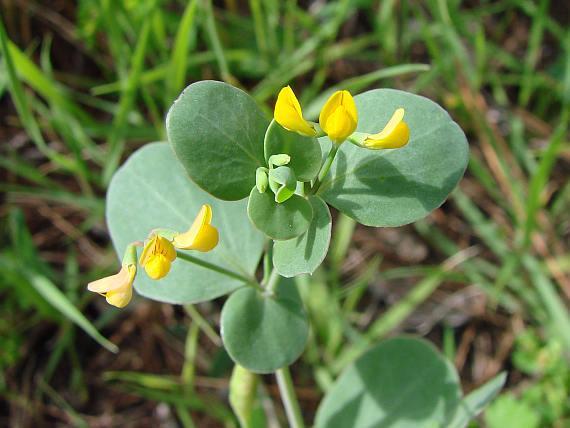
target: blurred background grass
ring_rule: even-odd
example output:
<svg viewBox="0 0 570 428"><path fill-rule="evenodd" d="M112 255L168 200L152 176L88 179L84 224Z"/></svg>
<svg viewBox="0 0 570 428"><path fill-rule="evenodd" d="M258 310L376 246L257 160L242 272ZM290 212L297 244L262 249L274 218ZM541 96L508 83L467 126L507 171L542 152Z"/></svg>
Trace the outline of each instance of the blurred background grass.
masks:
<svg viewBox="0 0 570 428"><path fill-rule="evenodd" d="M64 426L233 426L235 422L227 404L228 377L232 364L220 345L217 332L221 301L180 308L139 299L121 312L109 308L98 298L85 292L85 283L117 269L117 259L110 246L104 220L104 194L112 174L129 153L145 143L165 139L164 114L182 88L197 79L219 79L248 90L270 115L275 95L283 85L292 84L310 114L316 115L319 101L337 87L356 93L375 87L394 87L424 95L442 104L466 132L472 151L467 175L446 205L415 225L394 229L373 229L355 225L350 219L335 214L335 236L327 261L315 276L298 280L314 327L308 348L292 372L307 420L311 419L319 399L352 356L372 342L401 331L428 336L455 364L468 391L504 369L510 372L506 389L478 424L490 427L570 427L570 372L567 359L570 351L570 148L568 128L570 97L570 12L566 0L429 1L365 0L316 1L104 0L2 0L1 4L0 51L0 369L0 425L13 427ZM271 423L283 417L273 377L264 377L263 402Z"/></svg>

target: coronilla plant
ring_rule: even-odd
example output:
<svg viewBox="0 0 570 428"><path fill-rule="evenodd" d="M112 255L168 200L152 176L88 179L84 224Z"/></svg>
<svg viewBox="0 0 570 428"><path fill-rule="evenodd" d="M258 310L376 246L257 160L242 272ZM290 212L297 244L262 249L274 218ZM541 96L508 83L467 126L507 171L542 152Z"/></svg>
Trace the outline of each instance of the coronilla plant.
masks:
<svg viewBox="0 0 570 428"><path fill-rule="evenodd" d="M131 300L132 288L147 298L174 304L192 304L226 296L221 318L221 334L226 350L236 364L229 397L242 426L249 426L251 407L256 398L255 374L275 372L291 426L303 426L287 367L303 353L311 327L293 277L314 272L326 257L331 236L331 206L365 226L394 227L416 222L441 205L460 180L468 163L468 147L464 133L442 108L427 98L392 89L375 89L354 97L346 90L334 92L323 105L317 121L307 119L293 90L288 85L279 92L271 122L248 94L223 82L203 81L188 86L172 106L165 121L169 143L152 143L135 152L114 176L107 195L107 221L116 251L124 256L119 274L90 283L88 289L106 296L107 303L122 308ZM317 427L429 426L434 427L464 426L505 380L497 379L475 395L462 398L456 371L428 344L418 339L405 337L386 340L349 363L335 384L329 389L316 415Z"/></svg>

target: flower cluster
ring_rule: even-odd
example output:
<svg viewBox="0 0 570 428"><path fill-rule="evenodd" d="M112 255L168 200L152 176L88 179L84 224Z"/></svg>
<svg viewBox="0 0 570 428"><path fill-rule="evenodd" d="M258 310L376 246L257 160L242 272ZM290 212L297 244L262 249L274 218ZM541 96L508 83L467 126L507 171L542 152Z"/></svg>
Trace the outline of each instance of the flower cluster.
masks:
<svg viewBox="0 0 570 428"><path fill-rule="evenodd" d="M88 284L88 290L103 295L108 303L119 308L125 307L130 301L132 297L132 287L137 271L137 253L136 248L142 246L143 250L138 263L145 271L150 278L157 280L166 276L170 271L172 262L176 259L176 249L185 250L194 250L202 252L208 252L215 248L219 240L219 235L217 229L211 225L212 217L212 207L206 204L202 206L192 225L186 232L182 233L166 229L156 229L151 232L144 243L138 241L127 245L120 270L117 274L94 281Z"/></svg>
<svg viewBox="0 0 570 428"><path fill-rule="evenodd" d="M387 124L380 132L373 134L355 132L358 121L358 112L353 98L349 92L345 90L335 92L326 102L319 114L319 124L304 119L300 104L291 87L287 86L281 89L276 102L274 113L274 119L285 129L310 137L318 137L326 135L337 145L347 140L361 147L374 150L381 149L393 149L405 146L409 142L410 130L404 119L404 109L400 107L396 110Z"/></svg>

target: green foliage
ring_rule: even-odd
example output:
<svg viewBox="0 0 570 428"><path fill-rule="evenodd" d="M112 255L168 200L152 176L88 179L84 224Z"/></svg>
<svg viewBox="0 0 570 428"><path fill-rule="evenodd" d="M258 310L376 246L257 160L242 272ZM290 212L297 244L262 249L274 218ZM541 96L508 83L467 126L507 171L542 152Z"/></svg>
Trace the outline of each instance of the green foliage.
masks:
<svg viewBox="0 0 570 428"><path fill-rule="evenodd" d="M309 200L313 209L313 217L308 229L301 235L293 239L278 241L274 241L273 254L273 263L279 274L285 277L291 277L306 273L311 274L318 268L326 256L328 251L331 234L332 221L330 212L328 207L320 197L310 197Z"/></svg>
<svg viewBox="0 0 570 428"><path fill-rule="evenodd" d="M25 259L21 243L3 237L0 264L3 315L13 336L2 337L8 365L16 342L22 357L14 367L29 368L43 339L50 342L47 368L35 363L34 377L22 376L20 370L5 370L11 392L4 396L17 418L33 415L33 423L77 423L75 408L92 415L106 390L92 364L85 364L82 334L35 290L24 271L39 273L63 292L69 304L83 310L97 328L115 332L129 311L101 311L101 298L81 293L86 282L117 270L117 264L108 255L101 237L106 180L123 158L143 142L165 140L164 114L184 84L207 76L247 88L262 110L270 114L272 98L283 85L292 84L299 93L306 117L313 119L332 90L347 89L356 94L373 87L398 87L426 96L443 105L467 132L472 144L469 179L443 212L414 226L430 253L429 264L377 269L382 254L367 262L354 278L343 263L346 247L334 244L326 268L307 278L305 303L309 302L313 333L299 373L313 375L322 390L344 363L337 362L335 350L348 350L364 336L369 344L398 326L430 293L414 294L413 305L407 297L399 308L367 324L372 313L359 310L369 302L371 283L401 281L415 283L425 291L450 282L458 289L475 283L486 294L489 312L514 313L541 329L547 325L550 336L567 336L562 290L568 272L567 213L570 206L570 187L564 178L568 121L564 118L570 95L570 45L567 31L557 14L559 2L516 0L496 3L428 2L323 2L322 7L307 10L294 2L250 1L251 11L233 9L234 2L189 1L183 2L78 0L76 21L72 20L73 7L43 13L41 4L24 10L17 6L2 17L9 34L1 33L0 92L9 111L4 117L6 140L0 154L2 204L23 206L38 252ZM566 359L558 356L568 342L531 340L516 347L513 370L524 374L510 378L518 400L542 416L539 425L561 427L567 425L569 385ZM147 400L165 403L183 426L192 426L190 412L211 417L228 427L236 423L228 410L219 418L215 410L225 406L213 395L197 407L185 392L187 385L146 382L107 376L107 381ZM60 397L35 387L57 367L62 355L70 358L62 366L70 383L53 385ZM74 399L85 373L93 395L86 410ZM512 47L512 28L528 34L528 43ZM52 50L50 33L42 38L40 22L47 16L55 35ZM152 331L171 339L169 328L181 328L186 318ZM71 276L63 273L72 267L77 254L81 268ZM45 215L51 210L63 216L64 224ZM31 36L17 32L31 23ZM502 426L513 425L511 409ZM196 352L208 358L209 346ZM153 359L162 368L161 351ZM140 341L127 341L125 352ZM217 314L206 310L213 324ZM15 118L8 96L18 110ZM49 422L41 420L46 408Z"/></svg>
<svg viewBox="0 0 570 428"><path fill-rule="evenodd" d="M247 212L250 219L254 226L271 238L277 240L286 240L294 238L302 234L308 229L313 217L313 210L310 203L305 199L298 195L293 195L284 202L280 203L276 202L272 192L259 193L258 189L255 186L251 191L247 208Z"/></svg>
<svg viewBox="0 0 570 428"><path fill-rule="evenodd" d="M236 364L232 372L229 389L229 400L233 410L239 420L242 427L247 428L252 426L251 422L253 417L254 407L257 395L257 391L259 380L257 375Z"/></svg>
<svg viewBox="0 0 570 428"><path fill-rule="evenodd" d="M488 428L503 428L506 426L515 426L519 428L538 428L540 425L540 417L526 402L518 400L513 394L506 394L499 397L485 412L485 422Z"/></svg>
<svg viewBox="0 0 570 428"><path fill-rule="evenodd" d="M540 426L563 426L568 423L568 415L570 415L570 403L567 399L570 395L570 371L562 343L554 337L550 337L546 340L542 340L538 334L531 329L527 329L518 336L515 345L515 349L512 355L512 361L517 369L532 376L532 382L527 384L516 399L518 403L522 403L526 409L521 412L534 415L527 417L532 421L536 416ZM506 404L496 405L500 408L494 411L501 416L503 411L501 409L512 405L507 395L504 399Z"/></svg>
<svg viewBox="0 0 570 428"><path fill-rule="evenodd" d="M346 427L363 428L376 426L405 427L422 427L445 426L451 421L460 404L461 392L458 376L452 365L437 352L430 343L412 338L402 337L384 341L371 349L346 369L327 393L318 410L315 425L319 428L342 428Z"/></svg>
<svg viewBox="0 0 570 428"><path fill-rule="evenodd" d="M235 202L223 202L214 198L196 186L188 177L167 144L155 143L146 146L133 154L112 180L107 197L107 219L111 236L118 255L122 254L128 243L145 239L154 228L166 228L182 232L188 229L202 204L209 203L213 208L213 224L219 229L220 243L212 252L204 253L191 252L193 256L249 278L253 275L260 259L263 247L263 237L251 225L247 218L245 201ZM209 300L228 293L242 286L244 281L177 259L172 265L171 272L163 279L157 281L151 280L141 268L135 278L135 288L142 295L153 299L171 303L191 303Z"/></svg>
<svg viewBox="0 0 570 428"><path fill-rule="evenodd" d="M453 421L449 424L449 428L462 428L466 427L468 423L483 411L502 389L505 383L507 377L506 373L501 373L487 383L475 390L471 392L465 397L464 397L459 405Z"/></svg>
<svg viewBox="0 0 570 428"><path fill-rule="evenodd" d="M358 132L376 133L380 131L397 108L404 107L407 112L404 119L410 128L410 142L405 148L395 150L369 151L346 143L341 146L327 178L318 192L326 202L363 224L371 226L399 226L419 220L441 205L462 177L468 162L468 148L465 136L459 127L440 106L428 99L401 91L385 89L378 89L356 96L355 100L359 115ZM330 147L330 141L324 137L319 140L325 151Z"/></svg>
<svg viewBox="0 0 570 428"><path fill-rule="evenodd" d="M392 427L434 427L465 428L468 422L478 415L503 387L507 375L503 373L463 398L458 375L454 367L428 341L407 337L398 337L381 342L367 351L357 360L346 368L327 393L318 410L315 423L318 428L346 427L363 428L388 425Z"/></svg>
<svg viewBox="0 0 570 428"><path fill-rule="evenodd" d="M267 129L264 142L265 161L269 162L270 156L278 154L288 154L291 159L287 166L293 169L298 180L304 182L309 181L316 177L320 167L321 157L321 149L316 138L306 137L286 130L273 120Z"/></svg>
<svg viewBox="0 0 570 428"><path fill-rule="evenodd" d="M246 93L225 83L210 81L202 81L188 86L175 102L169 111L166 122L169 140L178 158L193 181L206 191L218 198L226 200L237 200L245 198L255 183L255 172L258 166L264 166L263 141L268 123L253 99Z"/></svg>
<svg viewBox="0 0 570 428"><path fill-rule="evenodd" d="M233 293L225 303L222 311L221 332L225 348L236 363L253 372L260 373L270 373L295 361L303 351L305 347L309 330L308 319L295 284L290 280L283 279L278 283L275 293L262 292L251 287L243 288Z"/></svg>

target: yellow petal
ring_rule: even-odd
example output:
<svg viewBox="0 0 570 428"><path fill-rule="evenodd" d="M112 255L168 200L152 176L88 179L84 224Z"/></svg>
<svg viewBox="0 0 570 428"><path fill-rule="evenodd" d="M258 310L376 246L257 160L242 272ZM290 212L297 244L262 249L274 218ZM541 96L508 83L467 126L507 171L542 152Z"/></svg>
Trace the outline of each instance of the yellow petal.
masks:
<svg viewBox="0 0 570 428"><path fill-rule="evenodd" d="M327 118L325 127L323 128L331 140L336 141L343 141L356 130L356 124L345 107L341 105Z"/></svg>
<svg viewBox="0 0 570 428"><path fill-rule="evenodd" d="M405 110L402 108L398 108L394 113L383 130L376 134L369 135L365 140L363 144L370 149L391 149L403 147L409 142L410 131L408 125L403 120Z"/></svg>
<svg viewBox="0 0 570 428"><path fill-rule="evenodd" d="M136 272L136 265L123 265L119 273L115 275L98 280L88 284L88 289L91 291L97 292L105 296L108 303L119 308L125 307L130 301L132 297L132 286Z"/></svg>
<svg viewBox="0 0 570 428"><path fill-rule="evenodd" d="M117 289L124 287L129 281L130 276L128 266L122 266L121 270L117 274L100 279L89 283L87 287L88 290L93 292L100 293L105 293Z"/></svg>
<svg viewBox="0 0 570 428"><path fill-rule="evenodd" d="M148 261L151 256L152 256L156 246L157 238L158 240L158 235L154 235L147 241L146 241L144 245L143 250L139 259L139 264L144 267L145 265Z"/></svg>
<svg viewBox="0 0 570 428"><path fill-rule="evenodd" d="M327 101L321 111L319 118L319 122L321 127L327 134L331 140L339 142L344 140L355 131L357 125L358 117L356 106L353 98L348 91L344 90L335 92Z"/></svg>
<svg viewBox="0 0 570 428"><path fill-rule="evenodd" d="M157 240L156 248L155 253L163 255L165 258L171 262L176 259L176 251L171 241L163 237L159 236Z"/></svg>
<svg viewBox="0 0 570 428"><path fill-rule="evenodd" d="M217 229L210 225L212 217L212 209L210 205L206 204L201 207L201 209L190 228L187 232L177 235L174 239L173 243L176 248L188 250L196 250L204 252L210 251L218 244L219 236Z"/></svg>
<svg viewBox="0 0 570 428"><path fill-rule="evenodd" d="M167 275L170 269L171 265L171 261L165 255L161 254L150 256L144 266L144 268L149 277L155 280L160 279Z"/></svg>
<svg viewBox="0 0 570 428"><path fill-rule="evenodd" d="M308 136L315 136L317 131L303 118L300 104L290 86L282 88L278 95L274 112L274 119L283 127L288 130L300 133L300 134Z"/></svg>
<svg viewBox="0 0 570 428"><path fill-rule="evenodd" d="M121 308L125 307L130 301L132 297L132 287L127 287L129 288L115 290L108 292L105 296L108 303L116 307Z"/></svg>
<svg viewBox="0 0 570 428"><path fill-rule="evenodd" d="M161 236L154 234L145 244L144 248L142 252L139 260L139 264L144 267L152 257L160 254L166 257L169 261L173 261L176 257L176 252L174 247L171 242L167 239Z"/></svg>
<svg viewBox="0 0 570 428"><path fill-rule="evenodd" d="M148 275L153 279L159 279L165 276L169 271L171 266L171 262L175 260L176 256L176 251L172 243L167 239L161 236L155 234L151 238L145 245L139 261L140 265L144 267Z"/></svg>

